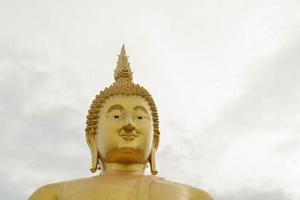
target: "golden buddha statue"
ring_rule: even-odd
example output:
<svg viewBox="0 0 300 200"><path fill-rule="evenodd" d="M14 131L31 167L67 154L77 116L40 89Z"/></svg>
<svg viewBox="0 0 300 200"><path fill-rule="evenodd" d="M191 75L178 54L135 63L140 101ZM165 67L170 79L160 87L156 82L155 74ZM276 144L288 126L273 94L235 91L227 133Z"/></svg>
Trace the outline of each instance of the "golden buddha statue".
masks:
<svg viewBox="0 0 300 200"><path fill-rule="evenodd" d="M126 53L123 45L114 74L115 82L109 87L100 92L92 102L87 118L86 137L91 153L92 159L92 163L91 172L101 171L99 175L92 177L45 185L34 192L28 200L151 200L213 200L207 192L193 187L172 182L156 176L157 172L155 164L155 153L158 148L160 135L159 131L157 110L154 102L151 96L147 90L139 85L132 82L132 74ZM148 176L144 175L145 168L149 161L152 176Z"/></svg>

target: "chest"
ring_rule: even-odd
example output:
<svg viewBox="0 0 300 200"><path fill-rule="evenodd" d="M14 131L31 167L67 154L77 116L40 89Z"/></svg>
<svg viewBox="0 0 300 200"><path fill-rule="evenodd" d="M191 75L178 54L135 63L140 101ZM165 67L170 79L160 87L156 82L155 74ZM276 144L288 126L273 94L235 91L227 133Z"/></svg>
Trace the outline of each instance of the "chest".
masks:
<svg viewBox="0 0 300 200"><path fill-rule="evenodd" d="M119 184L111 184L91 185L87 185L75 188L65 188L63 195L58 200L191 200L193 199L190 195L188 191L183 188L168 187L150 183L132 182L133 183Z"/></svg>

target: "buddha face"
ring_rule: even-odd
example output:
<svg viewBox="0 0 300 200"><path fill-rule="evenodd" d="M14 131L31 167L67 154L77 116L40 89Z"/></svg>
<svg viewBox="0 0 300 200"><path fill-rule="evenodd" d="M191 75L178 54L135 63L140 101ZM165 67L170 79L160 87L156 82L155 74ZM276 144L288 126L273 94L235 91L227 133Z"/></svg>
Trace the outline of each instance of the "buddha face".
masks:
<svg viewBox="0 0 300 200"><path fill-rule="evenodd" d="M153 143L153 139L154 135L152 118L150 106L145 99L139 96L130 96L116 95L118 96L113 96L106 100L99 114L99 120L97 126L97 132L95 136L95 140L101 161L105 163L138 163L145 164L147 161L150 155Z"/></svg>

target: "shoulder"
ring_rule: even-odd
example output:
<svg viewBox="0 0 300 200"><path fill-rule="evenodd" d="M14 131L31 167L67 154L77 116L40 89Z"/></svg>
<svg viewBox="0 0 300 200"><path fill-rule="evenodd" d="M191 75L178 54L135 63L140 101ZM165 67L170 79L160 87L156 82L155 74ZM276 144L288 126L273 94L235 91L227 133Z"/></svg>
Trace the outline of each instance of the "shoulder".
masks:
<svg viewBox="0 0 300 200"><path fill-rule="evenodd" d="M29 198L29 200L57 200L57 196L59 192L60 188L60 184L58 183L53 183L55 184L51 184L45 185L37 189Z"/></svg>
<svg viewBox="0 0 300 200"><path fill-rule="evenodd" d="M159 177L155 177L155 181L159 186L160 187L164 187L164 186L176 189L180 191L187 191L192 198L192 199L199 200L213 200L212 196L207 192L201 189L191 186L184 184L179 183L167 180L163 178Z"/></svg>
<svg viewBox="0 0 300 200"><path fill-rule="evenodd" d="M58 200L62 196L64 191L70 187L78 187L92 180L93 178L94 177L90 177L88 178L76 179L67 181L49 184L43 186L37 189L29 198L29 200Z"/></svg>
<svg viewBox="0 0 300 200"><path fill-rule="evenodd" d="M211 195L207 192L203 190L198 188L190 187L191 192L192 190L193 196L194 196L196 200L214 200Z"/></svg>

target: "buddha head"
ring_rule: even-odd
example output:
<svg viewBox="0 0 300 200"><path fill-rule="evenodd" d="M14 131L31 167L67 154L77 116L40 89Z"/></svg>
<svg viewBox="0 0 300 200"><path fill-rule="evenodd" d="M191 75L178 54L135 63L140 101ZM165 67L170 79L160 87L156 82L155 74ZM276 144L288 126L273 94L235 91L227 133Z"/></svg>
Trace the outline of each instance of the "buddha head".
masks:
<svg viewBox="0 0 300 200"><path fill-rule="evenodd" d="M159 145L159 137L158 116L156 106L153 99L148 91L143 87L132 82L132 73L124 45L123 45L118 59L117 66L114 72L115 82L97 95L93 101L88 112L86 130L86 137L92 156L92 163L91 172L95 172L100 169L103 163L141 164L145 164L150 163L150 168L153 175L157 174L155 167L155 153Z"/></svg>

